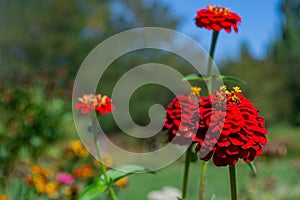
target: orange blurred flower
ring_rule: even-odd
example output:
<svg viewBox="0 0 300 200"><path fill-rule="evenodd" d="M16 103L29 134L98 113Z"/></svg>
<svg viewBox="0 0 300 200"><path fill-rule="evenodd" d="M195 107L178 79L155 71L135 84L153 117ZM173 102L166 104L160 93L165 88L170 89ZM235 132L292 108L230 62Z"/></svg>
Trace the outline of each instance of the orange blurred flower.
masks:
<svg viewBox="0 0 300 200"><path fill-rule="evenodd" d="M117 186L120 187L125 188L128 184L128 177L124 177L120 179L113 184Z"/></svg>
<svg viewBox="0 0 300 200"><path fill-rule="evenodd" d="M48 178L51 176L51 171L40 166L36 165L32 165L30 168L31 173L35 176L42 176L42 177L47 179Z"/></svg>
<svg viewBox="0 0 300 200"><path fill-rule="evenodd" d="M77 168L74 168L73 171L73 175L77 178L84 179L82 178L87 178L92 176L94 172L92 166L88 164L86 164L81 166Z"/></svg>
<svg viewBox="0 0 300 200"><path fill-rule="evenodd" d="M7 195L1 194L0 195L0 200L9 200L9 197Z"/></svg>

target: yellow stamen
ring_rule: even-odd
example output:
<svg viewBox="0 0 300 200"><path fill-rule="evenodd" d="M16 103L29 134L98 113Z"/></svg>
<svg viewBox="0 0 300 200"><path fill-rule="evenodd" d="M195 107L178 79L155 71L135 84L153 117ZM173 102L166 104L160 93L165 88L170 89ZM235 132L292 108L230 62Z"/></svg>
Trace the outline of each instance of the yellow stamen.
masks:
<svg viewBox="0 0 300 200"><path fill-rule="evenodd" d="M210 3L207 7L207 8L209 11L213 11L214 7L214 5L213 7Z"/></svg>
<svg viewBox="0 0 300 200"><path fill-rule="evenodd" d="M198 96L199 97L200 96L201 88L199 87L194 87L196 86L192 87L191 86L190 92L190 96Z"/></svg>
<svg viewBox="0 0 300 200"><path fill-rule="evenodd" d="M231 100L235 102L238 101L239 101L239 97L237 95L233 95L231 98Z"/></svg>
<svg viewBox="0 0 300 200"><path fill-rule="evenodd" d="M214 6L210 4L210 5L207 6L207 9L210 11L215 13L216 14L222 14L226 15L230 14L230 8L223 8L219 6Z"/></svg>
<svg viewBox="0 0 300 200"><path fill-rule="evenodd" d="M241 93L243 91L239 88L241 87L236 86L234 87L233 88L234 92L239 93Z"/></svg>
<svg viewBox="0 0 300 200"><path fill-rule="evenodd" d="M227 87L224 85L225 86L221 86L220 89L222 91L227 91Z"/></svg>

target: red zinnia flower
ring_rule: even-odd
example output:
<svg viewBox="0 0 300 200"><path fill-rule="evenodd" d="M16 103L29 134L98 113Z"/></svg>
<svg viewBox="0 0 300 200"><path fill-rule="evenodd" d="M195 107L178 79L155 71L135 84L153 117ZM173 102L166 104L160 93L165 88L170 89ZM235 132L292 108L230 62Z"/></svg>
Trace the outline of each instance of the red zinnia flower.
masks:
<svg viewBox="0 0 300 200"><path fill-rule="evenodd" d="M104 114L107 112L112 112L112 110L114 107L115 106L111 103L111 99L105 95L103 96L99 94L95 95L93 94L89 94L91 95L83 95L83 97L79 98L78 99L79 102L76 104L75 109L77 110L81 109L81 111L83 114L87 114L92 110L97 110L99 113Z"/></svg>
<svg viewBox="0 0 300 200"><path fill-rule="evenodd" d="M224 85L221 89L212 94L207 97L202 97L199 111L200 115L200 119L199 130L196 138L195 139L198 143L197 149L200 153L200 158L203 160L209 160L213 155L213 159L216 166L235 165L239 158L243 159L247 162L250 162L262 154L262 146L266 145L267 140L266 137L267 131L265 128L265 123L263 118L258 114L258 110L254 107L251 101L247 99L240 93L241 91L238 87L234 87L234 91L228 92Z"/></svg>
<svg viewBox="0 0 300 200"><path fill-rule="evenodd" d="M173 100L168 106L166 112L166 116L164 120L164 124L163 129L168 131L169 141L175 144L184 145L188 145L192 144L194 136L195 138L197 131L196 121L199 116L198 111L200 96L200 88L196 87L192 87L190 95L184 95L184 94L176 96Z"/></svg>
<svg viewBox="0 0 300 200"><path fill-rule="evenodd" d="M197 15L195 19L196 23L197 26L201 28L203 27L209 30L212 30L219 31L223 29L227 32L230 33L232 28L234 29L237 34L238 30L238 26L241 21L241 17L237 14L233 12L230 11L230 9L216 6L208 5L206 9L202 9L198 11L197 10Z"/></svg>

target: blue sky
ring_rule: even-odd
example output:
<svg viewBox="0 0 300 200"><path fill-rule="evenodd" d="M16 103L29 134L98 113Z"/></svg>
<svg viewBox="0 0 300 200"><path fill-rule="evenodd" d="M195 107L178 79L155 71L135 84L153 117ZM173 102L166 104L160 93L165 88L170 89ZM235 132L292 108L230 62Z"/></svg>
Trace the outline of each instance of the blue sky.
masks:
<svg viewBox="0 0 300 200"><path fill-rule="evenodd" d="M245 0L241 1L233 0L160 0L169 6L173 12L183 20L179 29L178 30L196 39L205 49L209 49L212 32L205 29L200 29L196 27L193 20L196 14L196 10L206 7L207 4L217 5L231 8L231 11L238 13L242 18L242 22L239 28L239 33L232 32L230 35L224 31L221 31L219 38L215 56L216 60L218 61L229 58L232 59L238 58L240 47L241 44L246 42L248 44L251 53L255 58L262 59L266 54L267 47L271 44L274 39L280 35L280 26L281 18L279 10L279 6L280 0Z"/></svg>

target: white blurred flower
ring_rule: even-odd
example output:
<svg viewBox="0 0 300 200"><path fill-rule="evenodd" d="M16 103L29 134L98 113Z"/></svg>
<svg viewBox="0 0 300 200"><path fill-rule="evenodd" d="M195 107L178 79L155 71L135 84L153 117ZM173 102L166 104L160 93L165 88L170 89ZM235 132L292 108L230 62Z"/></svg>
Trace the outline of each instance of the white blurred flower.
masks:
<svg viewBox="0 0 300 200"><path fill-rule="evenodd" d="M150 192L148 195L148 200L176 200L182 196L180 195L182 195L180 190L174 187L170 186L166 186L161 189L163 190L158 190Z"/></svg>

